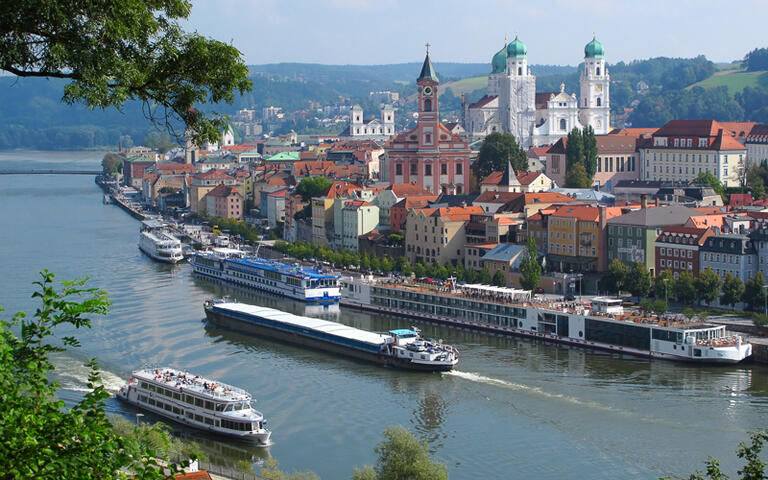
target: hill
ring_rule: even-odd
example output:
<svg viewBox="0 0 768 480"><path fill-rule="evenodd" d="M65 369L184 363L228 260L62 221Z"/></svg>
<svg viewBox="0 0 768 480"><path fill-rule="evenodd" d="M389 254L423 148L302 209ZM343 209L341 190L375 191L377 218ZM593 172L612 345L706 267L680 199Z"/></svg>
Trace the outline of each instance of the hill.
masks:
<svg viewBox="0 0 768 480"><path fill-rule="evenodd" d="M709 88L722 87L726 87L730 95L743 91L745 87L750 87L754 88L763 84L765 80L761 83L760 77L763 76L768 79L767 71L759 71L749 72L739 69L724 69L716 72L711 76L701 81L694 83L686 88L691 89L695 87Z"/></svg>

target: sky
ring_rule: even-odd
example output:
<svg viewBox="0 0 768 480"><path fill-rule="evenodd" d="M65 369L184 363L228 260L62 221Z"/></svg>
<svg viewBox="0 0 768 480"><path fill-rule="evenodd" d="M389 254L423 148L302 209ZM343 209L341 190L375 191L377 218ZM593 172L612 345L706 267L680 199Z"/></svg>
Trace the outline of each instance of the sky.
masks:
<svg viewBox="0 0 768 480"><path fill-rule="evenodd" d="M528 48L528 59L531 64L577 65L583 58L583 48L594 32L604 45L608 63L661 56L691 57L703 54L714 62L726 62L742 58L750 49L768 46L764 33L768 14L768 0L745 0L735 3L705 0L476 0L192 0L193 8L186 27L222 41L230 42L241 51L247 64L294 62L332 64L385 64L423 61L426 42L430 43L431 58L437 62L490 62L491 56L504 45L505 34L511 41L516 32Z"/></svg>

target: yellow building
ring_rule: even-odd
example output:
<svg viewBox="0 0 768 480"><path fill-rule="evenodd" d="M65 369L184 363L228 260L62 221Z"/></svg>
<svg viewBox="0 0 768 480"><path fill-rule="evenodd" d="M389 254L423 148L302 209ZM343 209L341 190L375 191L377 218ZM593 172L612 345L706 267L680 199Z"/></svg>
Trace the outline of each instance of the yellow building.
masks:
<svg viewBox="0 0 768 480"><path fill-rule="evenodd" d="M550 268L559 271L591 272L604 270L605 228L606 219L623 214L620 207L599 207L583 205L557 207L547 218L547 257Z"/></svg>
<svg viewBox="0 0 768 480"><path fill-rule="evenodd" d="M475 206L467 207L452 207L413 209L409 211L406 221L406 230L405 247L407 260L412 263L437 263L441 265L450 262L456 264L460 255L460 251L466 243L465 225L472 214L483 214L482 207Z"/></svg>
<svg viewBox="0 0 768 480"><path fill-rule="evenodd" d="M203 200L206 194L215 188L219 184L241 186L235 178L221 171L215 170L211 170L204 173L198 174L192 177L189 188L190 192L190 210L195 213L202 214L206 214L206 204Z"/></svg>

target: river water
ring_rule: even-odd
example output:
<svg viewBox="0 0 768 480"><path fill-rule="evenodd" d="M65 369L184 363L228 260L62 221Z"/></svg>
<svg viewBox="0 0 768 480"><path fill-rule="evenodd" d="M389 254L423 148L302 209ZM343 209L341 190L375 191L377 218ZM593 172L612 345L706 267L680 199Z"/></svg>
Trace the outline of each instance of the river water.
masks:
<svg viewBox="0 0 768 480"><path fill-rule="evenodd" d="M83 348L58 358L57 378L64 386L61 396L70 402L80 397L85 386L84 357L97 356L105 371L107 386L114 390L130 375L130 369L149 363L171 365L237 385L251 392L272 426L274 445L265 449L209 437L179 428L180 433L198 438L219 464L273 456L286 471L314 471L323 479L349 478L355 466L375 463L374 448L386 426L400 424L427 440L434 457L448 466L453 479L488 478L657 478L663 475L687 475L711 455L722 460L725 469L734 473L739 464L733 453L748 431L768 424L768 368L752 365L713 367L648 360L423 325L426 334L454 343L462 354L458 370L449 374L423 374L397 371L246 336L205 325L202 304L205 299L227 293L243 301L303 313L304 306L291 301L247 293L192 276L190 265L162 266L143 255L136 246L139 223L114 205L103 205L100 191L90 176L0 176L0 301L7 319L15 311L33 312L32 285L41 269L53 270L59 280L88 275L90 285L106 289L113 303L109 315L95 320L92 329L79 333ZM0 152L0 168L97 168L103 153ZM381 330L419 323L345 309L324 314L362 328ZM137 411L110 398L107 409L132 419Z"/></svg>

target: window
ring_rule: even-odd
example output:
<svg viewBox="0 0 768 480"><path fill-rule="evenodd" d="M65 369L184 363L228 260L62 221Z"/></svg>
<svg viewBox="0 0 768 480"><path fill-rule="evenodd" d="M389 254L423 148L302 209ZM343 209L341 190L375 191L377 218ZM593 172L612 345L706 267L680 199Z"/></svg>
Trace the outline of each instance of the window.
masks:
<svg viewBox="0 0 768 480"><path fill-rule="evenodd" d="M426 164L425 167L425 176L432 176L432 165L430 164Z"/></svg>
<svg viewBox="0 0 768 480"><path fill-rule="evenodd" d="M427 144L431 144L432 142L432 138L430 133L426 133L425 136L425 143Z"/></svg>
<svg viewBox="0 0 768 480"><path fill-rule="evenodd" d="M596 101L596 105L599 107L603 105L602 104L601 97L597 97Z"/></svg>
<svg viewBox="0 0 768 480"><path fill-rule="evenodd" d="M560 122L560 130L564 131L567 130L567 126L566 121L565 119L561 119Z"/></svg>
<svg viewBox="0 0 768 480"><path fill-rule="evenodd" d="M402 169L402 165L401 163L397 163L395 166L395 170L396 170L395 174L399 176L402 175L403 175Z"/></svg>
<svg viewBox="0 0 768 480"><path fill-rule="evenodd" d="M410 163L410 175L413 176L414 176L418 175L418 166L416 163L412 163L411 165Z"/></svg>
<svg viewBox="0 0 768 480"><path fill-rule="evenodd" d="M442 164L440 165L441 171L441 175L447 175L447 164Z"/></svg>
<svg viewBox="0 0 768 480"><path fill-rule="evenodd" d="M428 98L424 100L424 111L427 112L431 112L432 110L432 100Z"/></svg>

